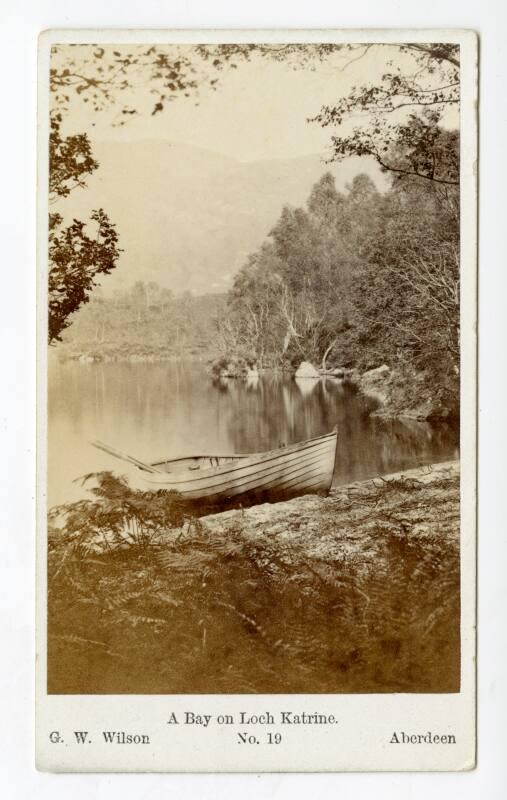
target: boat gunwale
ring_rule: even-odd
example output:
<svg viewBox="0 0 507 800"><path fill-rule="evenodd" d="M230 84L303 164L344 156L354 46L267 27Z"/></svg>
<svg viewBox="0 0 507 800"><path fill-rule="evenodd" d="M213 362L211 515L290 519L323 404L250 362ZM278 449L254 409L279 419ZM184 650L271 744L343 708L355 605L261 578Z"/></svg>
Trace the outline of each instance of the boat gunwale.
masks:
<svg viewBox="0 0 507 800"><path fill-rule="evenodd" d="M214 484L210 484L200 489L190 487L186 489L176 489L183 497L193 492L203 492L210 491L210 495L223 495L227 490L227 486L231 491L256 482L260 486L266 483L284 482L284 478L289 475L303 477L306 471L311 474L317 466L323 473L329 473L331 484L333 472L334 461L327 467L322 468L322 462L326 456L330 458L332 454L331 450L313 454L307 453L304 461L293 460L288 464L279 464L264 468L264 470L239 477L233 482L227 480ZM196 497L206 497L207 495L200 494ZM245 488L245 491L255 490L255 486L250 490ZM145 480L151 484L150 480Z"/></svg>
<svg viewBox="0 0 507 800"><path fill-rule="evenodd" d="M285 447L278 448L273 450L250 454L246 456L238 456L238 458L251 461L252 466L257 463L261 464L277 458L292 454L299 451L303 452L312 447L324 444L325 439L337 439L337 428L329 433ZM169 478L180 478L189 474L183 482L194 482L206 477L231 473L250 465L243 463L239 466L232 461L221 466L208 467L200 471L198 475L188 469L173 473L160 470L156 473L150 473L140 468L136 468L138 472L156 476L157 480L152 481L153 486L165 483L162 479L168 476L165 482L174 482ZM177 460L186 460L192 458L207 458L220 456L187 456L179 459L168 459L164 461L150 462L150 466L156 467L164 463L173 463ZM227 457L234 457L228 453ZM162 476L159 480L158 475Z"/></svg>
<svg viewBox="0 0 507 800"><path fill-rule="evenodd" d="M251 453L221 453L223 454L212 453L196 454L192 453L171 458L161 458L154 461L146 462L148 466L154 466L166 463L173 463L184 460L206 458L249 458L261 456L267 456L281 451L286 452L317 441L323 439L332 437L337 435L337 426L332 431L312 438L270 450L264 451L258 451Z"/></svg>

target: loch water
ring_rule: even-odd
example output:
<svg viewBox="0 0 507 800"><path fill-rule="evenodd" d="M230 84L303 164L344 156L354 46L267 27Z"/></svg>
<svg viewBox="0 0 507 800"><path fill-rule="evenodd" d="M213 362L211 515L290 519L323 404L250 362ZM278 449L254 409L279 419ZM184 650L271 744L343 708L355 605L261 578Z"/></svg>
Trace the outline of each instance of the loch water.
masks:
<svg viewBox="0 0 507 800"><path fill-rule="evenodd" d="M376 401L361 396L337 378L297 379L290 375L272 371L251 379L213 379L205 364L193 361L146 363L60 363L56 359L50 363L48 379L48 507L83 497L86 491L76 479L88 473L109 470L122 473L122 463L95 448L89 442L98 439L143 461L188 454L259 452L300 441L328 432L337 424L339 435L334 484L338 485L458 457L458 431L449 425L436 426L411 420L387 420L370 415Z"/></svg>

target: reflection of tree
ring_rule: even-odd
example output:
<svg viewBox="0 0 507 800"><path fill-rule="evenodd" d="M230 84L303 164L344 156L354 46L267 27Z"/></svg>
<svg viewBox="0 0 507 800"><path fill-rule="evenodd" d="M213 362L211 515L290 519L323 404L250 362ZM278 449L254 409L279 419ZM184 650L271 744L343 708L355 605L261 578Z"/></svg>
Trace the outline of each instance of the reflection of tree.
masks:
<svg viewBox="0 0 507 800"><path fill-rule="evenodd" d="M433 426L413 421L387 420L369 417L366 412L372 407L366 400L331 380L319 381L310 397L303 397L294 380L286 376L262 375L255 389L249 388L246 381L228 380L212 383L202 367L185 362L154 364L54 364L49 387L49 411L52 430L62 430L74 436L75 452L69 453L70 467L66 473L72 478L94 467L86 441L98 436L144 460L201 452L243 453L264 451L326 433L338 425L338 453L335 476L336 483L346 483L456 456L457 432L449 426ZM67 455L59 457L67 465Z"/></svg>
<svg viewBox="0 0 507 800"><path fill-rule="evenodd" d="M246 379L246 385L247 391L251 391L254 392L259 390L259 377L260 376L257 375L253 376L248 376Z"/></svg>
<svg viewBox="0 0 507 800"><path fill-rule="evenodd" d="M249 390L245 381L226 380L227 388L218 401L220 408L220 420L231 446L231 452L245 453L263 451L305 440L330 431L334 426L338 425L338 454L335 476L336 483L342 483L412 467L418 463L430 463L446 452L450 458L455 456L454 447L457 441L455 428L444 425L437 427L411 420L386 420L369 416L372 402L354 393L336 380L316 381L310 394L303 395L294 379L278 375L262 375L255 391Z"/></svg>
<svg viewBox="0 0 507 800"><path fill-rule="evenodd" d="M228 394L227 423L231 439L237 452L253 452L266 450L308 439L331 430L336 422L336 410L333 398L329 403L325 398L319 381L315 387L310 398L304 397L293 379L283 376L265 375L260 378L258 391L254 392L249 391L245 382L233 381Z"/></svg>

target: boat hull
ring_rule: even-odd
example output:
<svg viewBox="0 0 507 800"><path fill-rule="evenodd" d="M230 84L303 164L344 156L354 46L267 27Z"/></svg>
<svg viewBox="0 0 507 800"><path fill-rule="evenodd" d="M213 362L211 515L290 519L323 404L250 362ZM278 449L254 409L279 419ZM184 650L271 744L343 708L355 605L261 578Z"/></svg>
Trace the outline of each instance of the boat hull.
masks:
<svg viewBox="0 0 507 800"><path fill-rule="evenodd" d="M181 470L182 459L155 462L154 466L161 471L152 473L135 469L134 487L146 490L178 491L184 501L214 505L270 502L310 493L327 494L331 486L336 455L337 431L331 433L293 445L268 452L244 456L226 456L222 457L202 456L184 460L186 469ZM188 468L190 461L196 462ZM211 463L216 466L204 466ZM168 471L175 468L180 471Z"/></svg>

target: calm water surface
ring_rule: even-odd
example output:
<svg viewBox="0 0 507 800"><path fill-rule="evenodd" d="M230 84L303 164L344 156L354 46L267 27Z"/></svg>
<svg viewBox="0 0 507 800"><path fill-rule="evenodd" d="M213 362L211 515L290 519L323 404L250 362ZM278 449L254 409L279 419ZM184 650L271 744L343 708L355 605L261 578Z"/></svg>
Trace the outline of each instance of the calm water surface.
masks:
<svg viewBox="0 0 507 800"><path fill-rule="evenodd" d="M267 450L309 438L330 431L337 423L339 430L338 455L333 483L339 484L457 457L458 436L456 431L446 426L436 428L425 423L381 420L367 416L373 402L357 395L336 379L298 380L286 375L271 373L254 380L212 380L204 365L196 363L117 363L97 364L59 363L53 361L49 373L49 506L77 499L85 493L75 479L87 473L111 469L122 472L121 463L91 446L90 440L99 439L142 460L196 453L243 453Z"/></svg>

